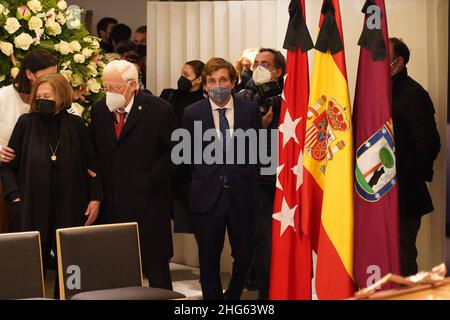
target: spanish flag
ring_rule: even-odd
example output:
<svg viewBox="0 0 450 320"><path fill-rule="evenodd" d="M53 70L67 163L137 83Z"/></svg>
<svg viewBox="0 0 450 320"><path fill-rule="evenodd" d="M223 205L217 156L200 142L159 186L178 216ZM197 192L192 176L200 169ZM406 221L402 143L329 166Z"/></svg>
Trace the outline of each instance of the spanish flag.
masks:
<svg viewBox="0 0 450 320"><path fill-rule="evenodd" d="M354 225L353 198L354 154L352 128L352 115L348 88L339 0L323 0L318 36L314 53L314 60L307 118L304 152L304 176L302 229L304 233L310 237L312 247L317 254L317 265L315 274L317 295L319 299L341 299L351 297L355 290L353 275L353 229Z"/></svg>

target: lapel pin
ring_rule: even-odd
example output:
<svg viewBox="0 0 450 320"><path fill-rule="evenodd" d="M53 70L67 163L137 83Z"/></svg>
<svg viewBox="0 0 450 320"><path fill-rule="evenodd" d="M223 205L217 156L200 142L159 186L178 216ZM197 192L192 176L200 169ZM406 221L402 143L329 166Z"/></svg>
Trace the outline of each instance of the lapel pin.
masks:
<svg viewBox="0 0 450 320"><path fill-rule="evenodd" d="M140 111L144 108L141 106L139 106L138 109Z"/></svg>

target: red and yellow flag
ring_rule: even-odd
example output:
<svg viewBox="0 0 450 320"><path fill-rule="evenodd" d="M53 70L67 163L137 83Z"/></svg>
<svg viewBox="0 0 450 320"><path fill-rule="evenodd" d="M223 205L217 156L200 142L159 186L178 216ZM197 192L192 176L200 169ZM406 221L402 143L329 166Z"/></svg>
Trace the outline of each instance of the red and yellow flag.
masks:
<svg viewBox="0 0 450 320"><path fill-rule="evenodd" d="M303 214L302 223L303 232L311 238L312 247L317 254L317 264L315 276L317 295L319 299L339 299L351 297L354 292L353 265L353 230L354 224L353 193L354 155L352 128L352 116L347 79L341 18L339 0L324 0L314 55L314 63L307 117L304 156Z"/></svg>

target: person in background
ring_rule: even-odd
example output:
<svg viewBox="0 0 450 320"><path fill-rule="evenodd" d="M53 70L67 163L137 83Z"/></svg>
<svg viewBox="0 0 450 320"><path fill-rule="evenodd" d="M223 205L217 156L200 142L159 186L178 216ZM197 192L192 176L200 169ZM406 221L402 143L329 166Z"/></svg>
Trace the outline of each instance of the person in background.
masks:
<svg viewBox="0 0 450 320"><path fill-rule="evenodd" d="M23 60L19 72L12 85L6 86L0 88L0 163L13 161L15 157L15 150L8 147L8 143L15 125L18 119L21 115L30 111L30 106L32 86L40 76L57 72L57 61L53 55L46 50L36 49L27 55ZM0 232L7 232L11 231L11 224L10 207L9 203L3 200L4 197L0 181Z"/></svg>
<svg viewBox="0 0 450 320"><path fill-rule="evenodd" d="M147 26L142 26L138 28L135 30L134 41L136 43L137 47L137 51L139 55L145 59L147 55Z"/></svg>
<svg viewBox="0 0 450 320"><path fill-rule="evenodd" d="M137 28L135 32L134 38L134 42L138 45L146 45L147 35L147 26L142 26L138 28Z"/></svg>
<svg viewBox="0 0 450 320"><path fill-rule="evenodd" d="M177 124L180 128L185 110L188 106L205 98L203 93L202 78L202 74L204 66L204 62L197 60L193 60L185 63L181 70L181 74L177 84L177 89L164 89L160 97L167 101L173 106L175 115L177 119ZM190 176L190 172L183 166L178 166L172 184L172 212L174 223L174 233L193 233L193 227L192 214L189 208L189 198L191 181Z"/></svg>
<svg viewBox="0 0 450 320"><path fill-rule="evenodd" d="M280 115L285 72L286 68L286 62L285 58L280 51L268 48L261 48L255 58L253 68L253 74L252 79L247 82L246 88L237 94L237 96L254 101L258 103L262 118L262 127L267 130L267 147L271 154L275 152L272 148L270 129L278 129ZM256 229L256 239L254 260L251 272L249 276L249 285L258 289L259 293L258 298L262 300L267 300L268 296L270 276L270 266L272 234L272 219L273 209L276 187L276 175L275 172L271 175L260 175L258 180L259 184L259 194L260 206L257 212Z"/></svg>
<svg viewBox="0 0 450 320"><path fill-rule="evenodd" d="M202 78L202 74L204 66L204 62L197 60L193 60L185 63L182 68L180 77L177 83L177 89L164 89L161 93L160 97L170 103L174 107L174 111L180 125L183 117L184 111L186 107L196 102L205 98L203 93Z"/></svg>
<svg viewBox="0 0 450 320"><path fill-rule="evenodd" d="M11 203L13 215L18 223L17 232L39 231L41 236L44 275L54 261L56 243L55 234L57 229L93 224L96 220L102 198L102 192L94 150L83 119L67 112L72 103L73 91L67 80L60 74L47 74L37 79L30 97L30 113L23 114L18 120L9 141L9 147L17 151L15 159L0 166L0 176L4 189L4 198ZM57 297L58 287L56 280L55 287L55 297Z"/></svg>
<svg viewBox="0 0 450 320"><path fill-rule="evenodd" d="M151 94L151 92L146 90L146 63L144 58L138 54L138 47L132 40L126 40L119 43L116 48L115 53L119 54L121 60L125 60L135 64L138 70L139 76L139 90L144 91Z"/></svg>
<svg viewBox="0 0 450 320"><path fill-rule="evenodd" d="M407 66L410 59L410 50L404 42L397 38L390 38L390 49L392 88L392 115L394 127L395 152L399 194L400 261L402 276L414 275L418 272L416 240L420 228L422 216L434 210L432 200L426 182L431 182L433 177L433 164L439 152L441 147L439 134L437 130L434 114L435 114L433 103L427 91L408 75Z"/></svg>
<svg viewBox="0 0 450 320"><path fill-rule="evenodd" d="M112 30L114 26L118 24L118 22L116 19L109 17L105 17L100 20L97 24L97 33L98 35L101 39L100 46L102 50L106 53L111 53L114 51L114 47L112 44L110 36Z"/></svg>
<svg viewBox="0 0 450 320"><path fill-rule="evenodd" d="M119 43L123 41L127 41L131 39L132 34L132 30L127 25L123 24L116 24L118 25L114 25L112 29L110 34L111 44L113 45L114 51L116 50Z"/></svg>
<svg viewBox="0 0 450 320"><path fill-rule="evenodd" d="M169 261L173 254L171 222L170 180L174 170L170 160L172 131L176 128L176 121L169 104L162 99L141 92L137 93L139 79L135 65L125 60L115 60L105 66L102 77L106 98L100 100L92 107L90 128L98 158L104 191L104 200L102 204L99 218L102 223L138 222L139 228L143 267L143 273L149 280L149 286L166 289L172 289Z"/></svg>
<svg viewBox="0 0 450 320"><path fill-rule="evenodd" d="M253 69L253 65L255 58L259 51L259 48L251 48L243 51L242 55L236 60L235 66L238 78L238 83L236 89L237 94L246 87L245 86L252 77Z"/></svg>

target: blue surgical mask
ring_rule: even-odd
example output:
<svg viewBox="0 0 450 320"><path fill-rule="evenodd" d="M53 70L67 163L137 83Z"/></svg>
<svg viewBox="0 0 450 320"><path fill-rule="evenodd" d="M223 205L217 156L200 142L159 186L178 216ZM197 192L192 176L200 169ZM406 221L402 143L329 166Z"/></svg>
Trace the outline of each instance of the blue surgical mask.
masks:
<svg viewBox="0 0 450 320"><path fill-rule="evenodd" d="M211 100L215 103L219 105L221 105L227 101L231 95L231 89L227 87L213 87L208 90L208 95Z"/></svg>

